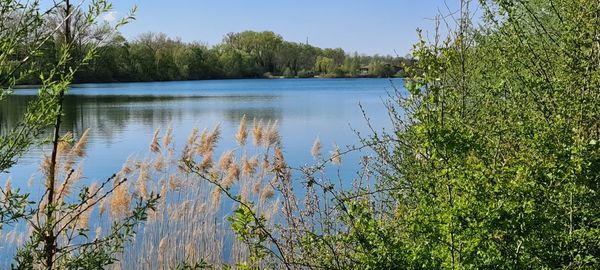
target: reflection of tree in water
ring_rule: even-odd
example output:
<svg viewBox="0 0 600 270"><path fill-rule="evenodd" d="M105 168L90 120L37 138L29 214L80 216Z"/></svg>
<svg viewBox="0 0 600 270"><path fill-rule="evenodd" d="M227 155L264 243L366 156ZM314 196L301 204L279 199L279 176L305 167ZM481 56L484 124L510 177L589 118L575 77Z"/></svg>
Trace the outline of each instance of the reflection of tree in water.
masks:
<svg viewBox="0 0 600 270"><path fill-rule="evenodd" d="M223 111L224 116L223 120L228 122L239 123L245 114L247 120L251 120L255 118L260 119L265 121L274 120L280 120L282 117L281 109L277 107L271 107L267 108L234 108L227 110Z"/></svg>
<svg viewBox="0 0 600 270"><path fill-rule="evenodd" d="M222 121L238 123L244 114L249 120L254 118L268 120L281 119L282 115L281 108L271 103L278 98L271 96L217 96L195 97L160 96L113 96L69 95L65 97L64 110L65 114L63 128L74 132L76 136L88 128L110 143L114 137L119 135L128 125L137 124L151 127L160 126L173 121L181 121L185 116L199 119L218 113L222 114ZM27 104L35 98L34 96L12 95L0 103L0 134L5 135L22 120Z"/></svg>

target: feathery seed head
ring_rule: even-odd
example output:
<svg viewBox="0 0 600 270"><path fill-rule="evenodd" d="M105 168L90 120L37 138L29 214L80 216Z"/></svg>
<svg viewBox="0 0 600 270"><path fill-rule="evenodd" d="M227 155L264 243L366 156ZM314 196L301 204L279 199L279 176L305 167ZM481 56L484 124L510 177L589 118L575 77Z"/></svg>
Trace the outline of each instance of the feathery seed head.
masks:
<svg viewBox="0 0 600 270"><path fill-rule="evenodd" d="M150 146L150 151L156 153L160 151L160 147L159 142L158 142L160 138L159 137L160 129L157 128L154 133Z"/></svg>
<svg viewBox="0 0 600 270"><path fill-rule="evenodd" d="M9 176L6 181L4 191L7 197L9 197L10 196L12 192L12 188L11 179Z"/></svg>
<svg viewBox="0 0 600 270"><path fill-rule="evenodd" d="M256 155L253 156L252 159L248 159L247 155L245 153L242 159L242 175L246 177L248 177L252 176L255 172L257 168L258 162L258 156Z"/></svg>
<svg viewBox="0 0 600 270"><path fill-rule="evenodd" d="M146 187L146 183L149 178L149 172L148 168L149 164L147 162L143 162L140 167L137 182L138 189L142 198L146 199L148 197L148 193Z"/></svg>
<svg viewBox="0 0 600 270"><path fill-rule="evenodd" d="M321 155L321 144L320 139L318 136L315 140L311 149L311 154L315 160L319 159Z"/></svg>
<svg viewBox="0 0 600 270"><path fill-rule="evenodd" d="M275 192L273 188L270 184L267 184L263 189L260 195L260 198L263 202L268 199L272 197L275 193Z"/></svg>
<svg viewBox="0 0 600 270"><path fill-rule="evenodd" d="M246 116L244 115L241 120L240 123L240 125L236 134L236 137L235 135L236 140L240 146L244 146L246 144L248 133L246 121Z"/></svg>
<svg viewBox="0 0 600 270"><path fill-rule="evenodd" d="M129 209L131 197L125 184L121 184L115 188L111 197L110 206L111 212L111 216L115 219L122 217Z"/></svg>
<svg viewBox="0 0 600 270"><path fill-rule="evenodd" d="M253 141L254 145L260 145L263 139L263 133L262 120L260 120L257 122L256 118L254 118L253 123L253 131L252 129L253 135Z"/></svg>
<svg viewBox="0 0 600 270"><path fill-rule="evenodd" d="M221 190L217 187L215 187L211 193L211 208L214 210L216 210L220 204L221 192Z"/></svg>
<svg viewBox="0 0 600 270"><path fill-rule="evenodd" d="M341 155L339 146L336 145L334 150L331 153L331 160L333 164L338 166L341 165L342 159L341 160Z"/></svg>
<svg viewBox="0 0 600 270"><path fill-rule="evenodd" d="M277 171L283 171L286 167L285 159L280 147L278 146L275 147L274 156L274 161L273 159L274 165L274 169Z"/></svg>
<svg viewBox="0 0 600 270"><path fill-rule="evenodd" d="M234 152L231 150L224 152L221 156L219 160L219 169L223 170L227 170L232 162L233 162Z"/></svg>
<svg viewBox="0 0 600 270"><path fill-rule="evenodd" d="M86 148L88 141L89 133L90 129L88 127L83 133L78 141L74 146L71 151L72 154L79 157L84 157L86 154Z"/></svg>
<svg viewBox="0 0 600 270"><path fill-rule="evenodd" d="M167 129L167 132L163 138L163 146L166 148L168 148L172 141L173 137L173 127L172 129L171 127Z"/></svg>
<svg viewBox="0 0 600 270"><path fill-rule="evenodd" d="M264 137L264 146L267 147L275 145L280 143L280 137L279 132L277 127L278 123L278 121L276 120L272 122L270 120L269 122L265 128L266 129Z"/></svg>

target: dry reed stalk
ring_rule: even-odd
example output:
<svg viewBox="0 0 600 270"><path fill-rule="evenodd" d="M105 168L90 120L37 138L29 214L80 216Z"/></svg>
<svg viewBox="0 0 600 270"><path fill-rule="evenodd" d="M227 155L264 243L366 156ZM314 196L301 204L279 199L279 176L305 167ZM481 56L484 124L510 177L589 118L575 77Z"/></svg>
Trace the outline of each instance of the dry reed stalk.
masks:
<svg viewBox="0 0 600 270"><path fill-rule="evenodd" d="M215 187L211 193L211 197L210 195L211 201L211 209L214 211L218 210L217 209L220 205L221 194L221 190L217 187Z"/></svg>
<svg viewBox="0 0 600 270"><path fill-rule="evenodd" d="M79 181L82 177L82 164L78 164L80 165L74 170L71 173L67 174L61 185L58 190L59 197L56 199L61 200L63 199L71 194L71 190L74 184Z"/></svg>
<svg viewBox="0 0 600 270"><path fill-rule="evenodd" d="M141 197L145 199L148 197L148 192L146 186L146 184L149 178L149 166L148 162L142 162L140 165L138 178L137 181L138 190L139 192Z"/></svg>
<svg viewBox="0 0 600 270"><path fill-rule="evenodd" d="M279 202L272 200L276 193L272 183L267 182L266 177L278 179L277 175L282 175L284 180L289 178L289 171L286 167L284 154L280 146L280 138L277 129L277 121L270 122L265 126L262 121L254 119L252 130L253 141L257 148L257 153L249 158L244 150L239 162L234 150L224 151L217 163L213 165L213 154L220 136L219 125L209 132L205 131L198 135L198 129L194 129L190 135L182 153L183 160L202 175L201 177L194 173L190 173L188 169L174 172L167 167L160 174L162 179L170 179L167 181L161 180L157 183L160 187L161 203L156 214L145 225L144 232L136 236L135 248L126 250L122 262L123 269L132 269L142 267L148 269L174 269L179 263L192 259L198 259L205 254L207 262L219 265L224 262L223 253L230 249L232 258L238 258L242 261L248 261L250 255L246 245L233 238L227 242L228 248L224 247L224 241L233 235L227 228L228 223L222 214L230 213L232 204L221 202L223 191L209 182L218 183L222 187L237 191L238 198L244 202L257 202L254 207L255 212L267 216L271 227L279 208ZM243 146L248 140L248 129L243 119L235 135L238 146ZM164 164L171 164L171 155L158 157L164 159ZM273 172L274 167L282 172ZM163 148L167 145L163 137ZM159 173L158 169L150 173ZM272 148L274 153L269 153Z"/></svg>

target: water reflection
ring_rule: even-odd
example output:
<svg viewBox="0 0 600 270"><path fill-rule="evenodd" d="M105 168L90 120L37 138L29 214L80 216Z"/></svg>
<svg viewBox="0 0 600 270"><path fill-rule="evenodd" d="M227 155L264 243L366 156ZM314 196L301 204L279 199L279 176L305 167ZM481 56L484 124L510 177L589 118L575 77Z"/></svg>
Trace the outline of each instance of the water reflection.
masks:
<svg viewBox="0 0 600 270"><path fill-rule="evenodd" d="M77 138L86 129L91 129L81 185L109 177L121 169L124 162L132 155L141 160L147 156L149 144L155 129L174 128L174 145L181 147L185 142L190 131L194 128L211 128L220 123L222 132L222 138L215 152L218 156L223 150L236 148L234 134L242 117L261 119L265 121L278 121L287 163L294 168L313 162L310 149L316 137L320 137L325 156L333 149L334 144L343 147L357 142L357 137L351 128L364 134L370 132L358 106L359 102L369 115L372 125L376 128L388 127L387 114L382 102L390 88L390 81L386 79L308 79L304 80L243 80L120 84L92 84L73 87L65 98L63 132L72 131ZM43 145L30 151L6 174L0 174L0 183L9 176L13 179L13 186L30 192L33 198L39 198L44 191L39 169L42 153L49 153L49 148ZM19 90L0 103L0 134L4 135L21 121L27 106L35 97L35 89ZM356 176L361 153L344 156L342 166L333 168L327 176L334 178L340 177L349 182ZM7 250L0 245L0 269L8 265L11 257L6 255ZM28 179L33 173L38 175L33 185L27 185ZM294 177L294 185L302 184Z"/></svg>
<svg viewBox="0 0 600 270"><path fill-rule="evenodd" d="M277 102L278 96L201 96L189 97L167 96L118 96L66 95L64 105L63 131L71 131L77 135L89 128L100 132L99 136L111 142L113 137L121 135L123 130L131 123L136 123L149 127L171 122L181 122L191 115L195 118L201 119L209 115L214 117L216 109L223 115L219 117L228 122L238 122L245 114L247 118L268 119L282 119L281 108L273 105L269 106L268 102ZM0 102L0 134L5 135L22 120L29 102L33 101L36 97L31 95L13 95ZM257 103L262 105L256 107Z"/></svg>
<svg viewBox="0 0 600 270"><path fill-rule="evenodd" d="M76 137L89 127L91 131L88 144L89 154L86 161L85 175L90 179L101 179L119 170L126 159L131 155L147 153L149 142L155 129L174 128L175 144L181 146L193 128L211 128L220 123L223 136L218 151L235 147L233 136L241 118L245 115L250 120L254 118L266 121L278 121L285 153L289 164L296 167L312 162L310 148L315 138L319 135L326 154L336 145L344 146L356 143L357 137L350 127L367 134L368 129L358 106L359 102L366 109L375 128L388 126L387 115L382 101L391 85L388 79L309 79L305 80L238 80L155 83L95 84L73 87L65 98L63 132L72 131ZM21 120L26 110L27 104L35 98L35 89L20 90L0 103L0 134L5 134ZM16 181L13 185L28 188L25 183L31 174L38 171L41 156L49 150L42 147L30 150L8 174L14 179L24 179ZM347 170L349 178L353 177L359 158L347 157L345 161ZM0 174L0 181L8 176Z"/></svg>

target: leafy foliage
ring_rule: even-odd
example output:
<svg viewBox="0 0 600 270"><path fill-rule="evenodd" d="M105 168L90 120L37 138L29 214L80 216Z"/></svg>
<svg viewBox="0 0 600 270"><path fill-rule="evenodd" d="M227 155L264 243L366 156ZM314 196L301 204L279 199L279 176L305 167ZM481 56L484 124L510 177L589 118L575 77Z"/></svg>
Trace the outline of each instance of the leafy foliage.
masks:
<svg viewBox="0 0 600 270"><path fill-rule="evenodd" d="M262 245L282 252L266 253L283 268L379 269L597 269L600 265L600 211L598 207L600 182L600 122L599 67L600 53L597 36L600 10L597 1L581 0L498 1L480 1L483 14L479 28L472 25L468 1L463 2L459 15L445 23L457 22L447 38L436 36L429 42L421 36L412 53L417 62L407 68L406 91L396 90L386 104L394 129L389 132L375 132L362 142L376 152L375 158L366 157L365 174L374 173L376 185L366 185L362 177L348 190L342 190L321 174L324 164L303 168L307 202L302 208L284 180L279 181L285 225L271 227L264 225L277 238L266 238L272 245ZM253 233L258 213L244 210L237 212L233 225L238 238L260 237L250 245L266 240ZM319 58L317 70L326 72L334 58Z"/></svg>
<svg viewBox="0 0 600 270"><path fill-rule="evenodd" d="M123 184L127 178L110 177L97 189L83 186L76 198L69 198L70 186L79 178L72 167L78 158L84 157L85 140L83 136L77 144L71 147L72 135L60 136L63 98L77 70L96 56L97 49L107 35L90 40L84 39L97 24L97 18L111 9L111 4L102 0L89 1L87 10L82 12L83 1L74 7L69 0L57 1L47 10L41 10L39 1L13 1L7 0L0 3L0 48L0 83L1 87L0 99L12 92L12 86L32 74L39 77L41 84L37 99L30 103L20 124L0 138L0 172L5 172L17 162L18 158L34 144L46 142L43 132L53 126L52 153L43 160L42 171L44 175L44 193L37 203L29 200L29 194L20 194L8 185L0 191L0 227L11 223L24 222L29 226L29 240L18 250L11 269L102 269L116 261L117 254L123 249L125 241L134 235L136 226L147 218L147 212L154 209L159 196L151 194L146 200L140 199L132 211L121 220L115 220L110 232L103 237L97 234L94 240L90 234L88 223L91 210ZM56 48L56 55L45 55L47 46ZM60 169L64 169L62 187L57 185ZM127 17L114 26L119 28L132 17ZM112 188L105 187L109 183L114 183ZM48 30L46 24L54 25ZM129 209L129 204L122 206ZM39 68L46 66L50 69Z"/></svg>
<svg viewBox="0 0 600 270"><path fill-rule="evenodd" d="M111 33L109 26L103 25L82 29L80 25L76 24L75 30L80 31L71 53L74 58L79 59L88 49L87 40L103 39L103 43L98 47L94 59L77 71L74 77L75 82L156 81L234 78L258 78L267 73L287 77L307 77L310 72L312 76L320 74L331 77L388 77L395 76L402 63L411 63L407 58L386 56L347 55L342 49L323 49L307 44L285 41L281 36L269 31L260 32L248 31L227 34L221 43L211 47L198 42L186 43L177 38L171 38L162 33L145 33L133 40L127 40L120 35ZM50 71L57 59L56 48L47 43L43 48L47 51L36 58L41 70ZM31 72L16 81L20 83L38 83L40 79ZM371 69L373 62L390 68L389 73L382 69ZM360 72L361 68L370 70L370 72Z"/></svg>

